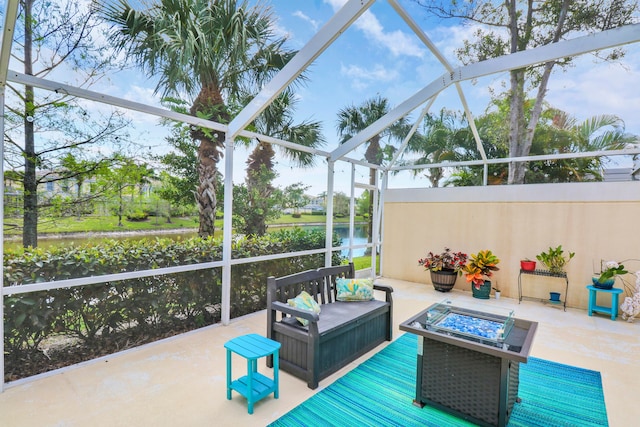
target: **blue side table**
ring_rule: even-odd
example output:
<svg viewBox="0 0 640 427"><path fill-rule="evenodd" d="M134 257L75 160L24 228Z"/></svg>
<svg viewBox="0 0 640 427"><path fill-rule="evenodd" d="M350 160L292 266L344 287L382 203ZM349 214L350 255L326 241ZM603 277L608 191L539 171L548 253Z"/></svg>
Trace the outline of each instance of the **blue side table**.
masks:
<svg viewBox="0 0 640 427"><path fill-rule="evenodd" d="M588 315L591 316L594 311L603 313L611 315L611 319L615 321L618 313L618 305L619 296L624 290L615 288L607 289L602 289L591 285L585 286L589 291L589 296ZM610 293L612 302L611 307L599 306L596 304L597 292Z"/></svg>
<svg viewBox="0 0 640 427"><path fill-rule="evenodd" d="M236 390L238 393L247 398L248 406L248 413L253 414L253 404L273 392L276 399L279 397L279 379L278 375L279 365L279 356L280 343L256 334L247 334L227 341L224 345L227 351L226 358L227 366L227 399L231 400L232 390ZM232 362L232 352L237 354L247 359L247 375L231 382ZM257 362L259 358L268 356L273 354L273 379L267 377L257 372Z"/></svg>

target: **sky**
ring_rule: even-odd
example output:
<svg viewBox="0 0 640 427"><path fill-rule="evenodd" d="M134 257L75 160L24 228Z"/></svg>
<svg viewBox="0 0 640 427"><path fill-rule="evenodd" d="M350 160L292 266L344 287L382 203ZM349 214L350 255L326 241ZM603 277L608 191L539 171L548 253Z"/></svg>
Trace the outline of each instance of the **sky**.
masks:
<svg viewBox="0 0 640 427"><path fill-rule="evenodd" d="M365 100L378 95L388 98L392 106L396 106L443 74L445 69L419 40L386 1L378 1L330 46L316 61L309 70L309 84L300 90L299 116L322 121L329 148L333 149L339 144L336 129L337 111L348 106L359 105ZM576 60L576 66L565 72L558 70L551 78L546 100L553 106L567 112L581 120L600 114L614 114L624 120L628 132L640 135L640 92L637 82L640 75L640 44L628 46L625 58L618 64L597 63L592 55L584 55ZM271 4L278 18L278 29L287 36L292 47L300 49L346 0L320 0L308 1L272 0ZM428 19L425 11L411 1L400 2L454 67L462 65L455 54L455 50L463 45L464 40L470 38L474 28L439 19ZM490 102L490 88L502 93L509 73L503 73L461 85L474 116L484 113ZM462 105L453 86L439 95L431 110L436 113L442 108L463 111ZM424 186L428 182L425 178L415 181L408 172L391 180L394 186ZM287 181L286 171L281 173L280 180ZM362 159L362 150L351 156ZM365 175L358 172L360 182L367 179ZM419 111L415 111L410 117L415 120ZM320 177L325 180L325 171L321 169Z"/></svg>
<svg viewBox="0 0 640 427"><path fill-rule="evenodd" d="M322 149L329 152L337 147L339 139L336 129L338 111L344 107L357 106L376 96L386 97L393 108L443 74L445 69L419 40L385 0L379 0L333 43L307 70L307 84L297 90L299 99L296 117L300 120L317 120L321 122L327 143ZM593 55L584 55L576 60L576 66L565 72L557 70L551 78L546 100L553 106L565 111L581 120L600 114L614 114L624 120L628 132L640 135L640 89L637 83L640 72L640 42L626 47L627 55L617 64L595 63ZM287 37L287 47L301 49L347 0L266 0L272 9L277 33ZM426 12L410 0L399 0L454 67L462 65L454 53L473 32L474 28L449 21L427 17ZM138 70L127 70L104 79L90 89L130 100L159 106L159 98L154 93L155 83ZM310 186L307 194L316 195L326 191L327 167L324 159L318 159L314 168L301 170L283 155L278 154L276 185L281 187L301 181ZM461 84L473 115L482 115L490 103L490 88L499 92L505 90L508 72ZM167 149L163 137L168 133L153 116L129 111L128 115L136 129L132 133L139 144L155 152ZM437 113L441 108L462 111L462 105L452 85L440 94L430 111ZM351 170L347 163L337 162L335 175L336 189L348 194ZM242 182L244 178L246 150L237 146L234 156L234 182ZM391 179L391 187L427 186L426 178L415 180L406 172ZM356 182L368 183L368 170L358 167L356 171ZM363 147L348 156L357 159L364 159ZM409 116L411 124L418 115L416 111Z"/></svg>

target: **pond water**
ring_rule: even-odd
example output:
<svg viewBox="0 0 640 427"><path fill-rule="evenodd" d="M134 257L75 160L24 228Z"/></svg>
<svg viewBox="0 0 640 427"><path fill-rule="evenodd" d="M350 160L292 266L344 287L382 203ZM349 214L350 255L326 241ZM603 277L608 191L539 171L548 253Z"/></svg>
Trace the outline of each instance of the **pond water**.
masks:
<svg viewBox="0 0 640 427"><path fill-rule="evenodd" d="M177 240L182 239L188 239L197 235L195 231L182 232L153 233L149 234L143 233L101 235L88 237L40 237L37 245L41 248L45 248L56 246L76 246L83 245L90 242L95 243L105 240L138 240L157 237ZM362 224L354 226L354 245L367 244L367 225ZM349 229L346 224L345 226L334 226L334 230L338 234L342 241L342 245L349 245ZM21 240L5 240L4 245L5 250L21 247ZM365 255L366 248L359 248L353 250L353 257L359 257ZM312 225L314 226L299 226L303 229L319 229L324 230L325 226ZM348 256L348 250L341 251L342 256ZM221 236L221 231L216 231L216 237ZM269 230L278 230L278 227L273 227Z"/></svg>

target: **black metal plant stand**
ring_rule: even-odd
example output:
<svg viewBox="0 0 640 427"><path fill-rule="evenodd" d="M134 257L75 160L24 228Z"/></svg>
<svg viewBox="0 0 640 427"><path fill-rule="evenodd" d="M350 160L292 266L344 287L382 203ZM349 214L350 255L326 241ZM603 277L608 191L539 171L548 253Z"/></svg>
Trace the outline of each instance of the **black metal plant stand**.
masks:
<svg viewBox="0 0 640 427"><path fill-rule="evenodd" d="M551 300L546 300L542 298L525 295L523 294L522 283L522 276L523 274L527 275L542 276L558 278L565 280L565 285L564 300L559 301L563 304L562 305L565 312L566 310L566 305L568 297L568 280L566 272L557 273L546 270L524 270L520 269L520 272L518 278L518 283L519 301L520 303L523 299L540 301L544 303L549 303Z"/></svg>

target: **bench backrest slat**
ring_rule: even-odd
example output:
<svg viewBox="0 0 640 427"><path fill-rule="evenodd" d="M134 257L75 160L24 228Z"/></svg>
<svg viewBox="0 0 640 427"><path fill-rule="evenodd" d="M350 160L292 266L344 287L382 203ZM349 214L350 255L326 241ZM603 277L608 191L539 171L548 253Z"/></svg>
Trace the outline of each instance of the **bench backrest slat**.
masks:
<svg viewBox="0 0 640 427"><path fill-rule="evenodd" d="M323 268L301 272L279 278L270 277L268 280L267 293L267 303L269 304L274 301L279 301L286 304L288 299L294 298L303 290L307 291L318 303L323 304L334 302L336 299L336 279L339 277L354 277L355 270L353 264Z"/></svg>

